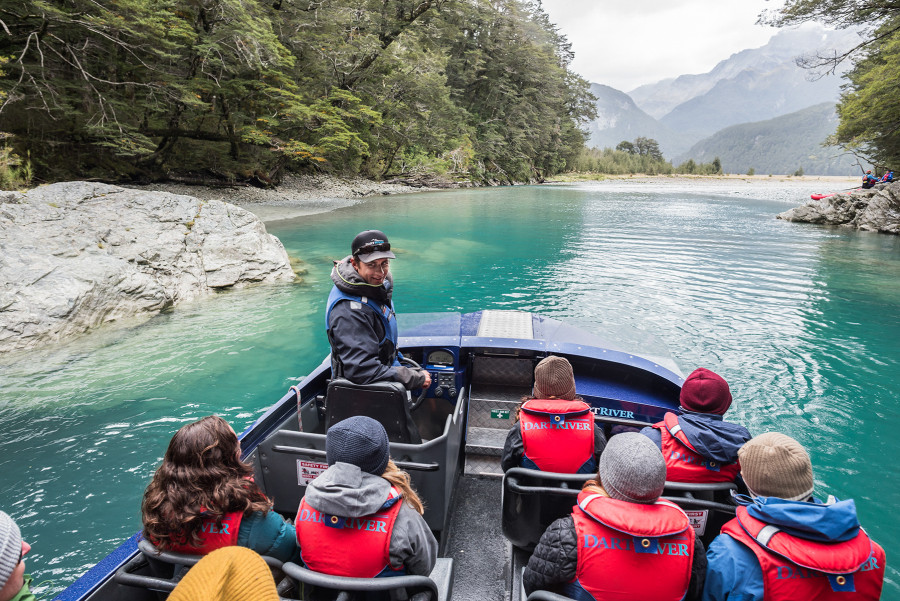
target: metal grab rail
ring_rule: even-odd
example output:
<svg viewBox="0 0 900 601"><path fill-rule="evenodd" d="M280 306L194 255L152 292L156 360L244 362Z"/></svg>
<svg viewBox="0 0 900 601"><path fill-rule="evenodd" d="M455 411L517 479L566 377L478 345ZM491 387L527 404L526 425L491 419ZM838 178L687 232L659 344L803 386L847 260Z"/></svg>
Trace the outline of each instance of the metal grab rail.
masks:
<svg viewBox="0 0 900 601"><path fill-rule="evenodd" d="M326 458L326 451L308 448L298 447L283 445L275 445L271 448L273 452L306 456L311 457ZM425 463L398 461L393 461L397 467L404 470L425 471L438 471L441 466L437 463Z"/></svg>
<svg viewBox="0 0 900 601"><path fill-rule="evenodd" d="M526 601L573 601L570 597L544 590L535 590L528 596Z"/></svg>
<svg viewBox="0 0 900 601"><path fill-rule="evenodd" d="M282 566L286 575L300 583L321 587L340 592L343 597L348 598L347 591L362 591L369 592L402 589L407 591L408 597L411 601L438 601L438 588L435 582L427 576L413 575L394 576L389 578L360 578L328 575L310 570L289 561Z"/></svg>

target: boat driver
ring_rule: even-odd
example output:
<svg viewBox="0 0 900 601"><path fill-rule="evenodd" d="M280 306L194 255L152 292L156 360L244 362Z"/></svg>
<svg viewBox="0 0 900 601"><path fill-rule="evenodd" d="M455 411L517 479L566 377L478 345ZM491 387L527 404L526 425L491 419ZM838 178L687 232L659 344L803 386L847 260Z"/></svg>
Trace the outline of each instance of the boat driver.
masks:
<svg viewBox="0 0 900 601"><path fill-rule="evenodd" d="M427 371L401 366L397 360L397 323L392 302L393 282L389 261L395 258L386 234L377 230L367 230L358 234L352 241L350 255L335 263L331 275L334 284L329 297L326 310L326 328L332 351L332 376L345 378L356 384L367 384L379 381L398 381L408 390L431 386L431 377Z"/></svg>

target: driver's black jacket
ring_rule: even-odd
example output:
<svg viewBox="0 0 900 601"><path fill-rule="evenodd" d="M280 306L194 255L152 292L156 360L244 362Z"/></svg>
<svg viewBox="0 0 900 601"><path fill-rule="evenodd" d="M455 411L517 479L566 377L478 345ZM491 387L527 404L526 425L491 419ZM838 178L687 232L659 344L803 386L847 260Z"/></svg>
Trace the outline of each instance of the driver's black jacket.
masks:
<svg viewBox="0 0 900 601"><path fill-rule="evenodd" d="M425 372L391 364L390 358L380 356L379 344L385 337L384 325L380 317L368 307L342 299L332 308L327 326L329 331L333 357L338 358L341 365L333 373L343 370L343 377L357 384L366 384L379 381L399 381L409 390L423 387L425 380ZM366 284L353 267L349 256L335 264L331 274L332 282L342 291L355 296L365 296L381 303L390 303L392 291L392 276L388 273L384 285L377 287ZM337 367L333 358L333 368Z"/></svg>

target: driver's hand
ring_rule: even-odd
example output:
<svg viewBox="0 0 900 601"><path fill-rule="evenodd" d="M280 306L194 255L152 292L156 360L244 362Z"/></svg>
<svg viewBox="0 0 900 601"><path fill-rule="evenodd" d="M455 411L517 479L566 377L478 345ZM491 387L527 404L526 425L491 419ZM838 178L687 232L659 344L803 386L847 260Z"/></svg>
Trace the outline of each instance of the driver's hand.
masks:
<svg viewBox="0 0 900 601"><path fill-rule="evenodd" d="M425 381L423 385L423 388L427 388L431 386L432 381L430 373L427 370L423 370L425 375Z"/></svg>

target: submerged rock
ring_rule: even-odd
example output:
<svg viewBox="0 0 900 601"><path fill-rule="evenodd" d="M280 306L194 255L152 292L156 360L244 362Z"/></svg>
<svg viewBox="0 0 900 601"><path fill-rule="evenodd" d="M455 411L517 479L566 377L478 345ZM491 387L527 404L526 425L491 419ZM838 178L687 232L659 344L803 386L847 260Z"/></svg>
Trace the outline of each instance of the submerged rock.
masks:
<svg viewBox="0 0 900 601"><path fill-rule="evenodd" d="M68 182L40 187L25 193L0 193L0 352L36 347L86 332L100 324L135 315L152 315L176 304L219 289L252 283L294 279L289 257L279 240L266 232L263 223L249 211L224 202L161 192L133 190L100 183Z"/></svg>
<svg viewBox="0 0 900 601"><path fill-rule="evenodd" d="M872 188L845 193L840 193L818 200L812 200L802 206L791 209L776 216L787 221L854 227L859 230L896 234L900 234L900 181L888 184L879 184Z"/></svg>

